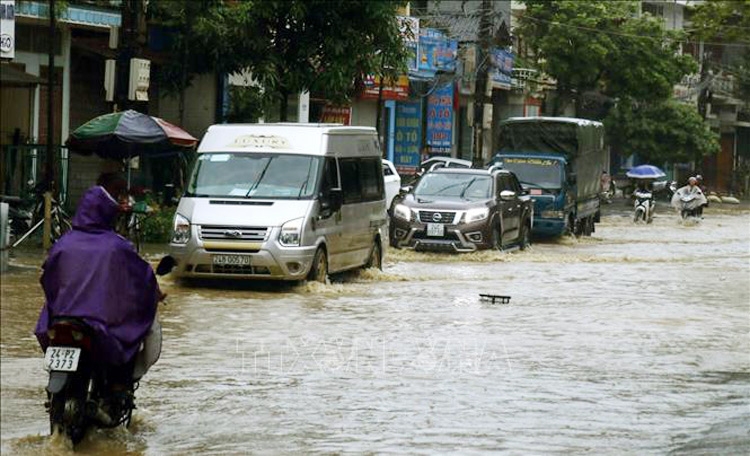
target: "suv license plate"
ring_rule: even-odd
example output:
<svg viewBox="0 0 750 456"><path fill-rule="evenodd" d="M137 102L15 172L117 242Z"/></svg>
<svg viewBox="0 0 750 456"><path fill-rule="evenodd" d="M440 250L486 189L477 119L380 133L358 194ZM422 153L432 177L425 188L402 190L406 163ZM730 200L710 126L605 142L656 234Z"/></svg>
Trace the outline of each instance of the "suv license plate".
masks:
<svg viewBox="0 0 750 456"><path fill-rule="evenodd" d="M251 261L251 257L246 255L233 255L222 254L218 255L212 255L212 261L214 265L234 265L245 266L250 265Z"/></svg>
<svg viewBox="0 0 750 456"><path fill-rule="evenodd" d="M81 350L80 348L74 347L51 346L47 348L45 355L45 369L53 371L61 371L72 372L76 371L79 362Z"/></svg>
<svg viewBox="0 0 750 456"><path fill-rule="evenodd" d="M427 226L427 235L429 236L440 237L444 236L444 225L442 224L428 223Z"/></svg>

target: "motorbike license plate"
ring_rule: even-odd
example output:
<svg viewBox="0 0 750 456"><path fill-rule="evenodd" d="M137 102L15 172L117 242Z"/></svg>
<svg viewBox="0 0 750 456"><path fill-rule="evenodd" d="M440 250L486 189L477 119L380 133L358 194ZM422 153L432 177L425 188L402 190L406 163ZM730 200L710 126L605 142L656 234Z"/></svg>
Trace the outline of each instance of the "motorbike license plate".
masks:
<svg viewBox="0 0 750 456"><path fill-rule="evenodd" d="M251 261L251 257L246 255L219 254L220 255L213 255L212 260L213 264L222 266L227 265L232 265L245 266L250 265Z"/></svg>
<svg viewBox="0 0 750 456"><path fill-rule="evenodd" d="M77 370L81 352L81 348L71 347L49 346L45 353L45 369L53 371L61 371L72 372Z"/></svg>
<svg viewBox="0 0 750 456"><path fill-rule="evenodd" d="M429 236L440 237L444 236L444 225L442 224L428 223L427 226L427 235Z"/></svg>

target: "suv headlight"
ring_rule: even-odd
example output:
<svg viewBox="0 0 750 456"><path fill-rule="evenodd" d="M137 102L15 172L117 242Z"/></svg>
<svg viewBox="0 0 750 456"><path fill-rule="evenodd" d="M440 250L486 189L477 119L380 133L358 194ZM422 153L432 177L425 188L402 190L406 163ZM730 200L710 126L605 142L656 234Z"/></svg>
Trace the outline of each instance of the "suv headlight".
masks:
<svg viewBox="0 0 750 456"><path fill-rule="evenodd" d="M279 237L279 243L284 246L299 246L300 244L303 218L297 218L287 222L282 225Z"/></svg>
<svg viewBox="0 0 750 456"><path fill-rule="evenodd" d="M464 223L470 223L483 220L487 218L489 214L489 208L476 208L467 210L464 216Z"/></svg>
<svg viewBox="0 0 750 456"><path fill-rule="evenodd" d="M411 209L407 206L403 204L397 204L394 208L394 217L407 221L411 221Z"/></svg>
<svg viewBox="0 0 750 456"><path fill-rule="evenodd" d="M172 243L179 244L185 244L189 241L190 237L190 230L191 232L190 222L187 218L178 213L176 213L174 217L173 224Z"/></svg>

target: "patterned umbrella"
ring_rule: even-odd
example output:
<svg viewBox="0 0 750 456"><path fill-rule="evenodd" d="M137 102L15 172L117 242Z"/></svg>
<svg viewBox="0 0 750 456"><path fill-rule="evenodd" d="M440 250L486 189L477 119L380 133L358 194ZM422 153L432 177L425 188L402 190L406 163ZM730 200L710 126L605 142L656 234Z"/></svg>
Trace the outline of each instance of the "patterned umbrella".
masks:
<svg viewBox="0 0 750 456"><path fill-rule="evenodd" d="M80 154L87 155L94 153L103 158L116 159L125 159L144 154L151 156L173 153L181 148L193 148L197 143L197 139L178 127L159 118L146 115L133 110L119 112L102 115L87 122L78 128L71 134L66 143L67 147L72 151Z"/></svg>
<svg viewBox="0 0 750 456"><path fill-rule="evenodd" d="M638 179L656 179L667 176L661 169L657 167L652 165L645 164L643 165L637 166L630 169L626 174L627 177Z"/></svg>

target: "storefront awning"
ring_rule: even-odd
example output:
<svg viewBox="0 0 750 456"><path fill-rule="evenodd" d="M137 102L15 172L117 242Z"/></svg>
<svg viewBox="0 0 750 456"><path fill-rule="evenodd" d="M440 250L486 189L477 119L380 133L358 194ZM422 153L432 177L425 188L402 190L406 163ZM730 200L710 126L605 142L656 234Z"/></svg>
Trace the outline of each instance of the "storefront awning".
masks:
<svg viewBox="0 0 750 456"><path fill-rule="evenodd" d="M7 63L2 63L0 66L0 84L4 87L30 87L45 83L43 79L19 69Z"/></svg>

